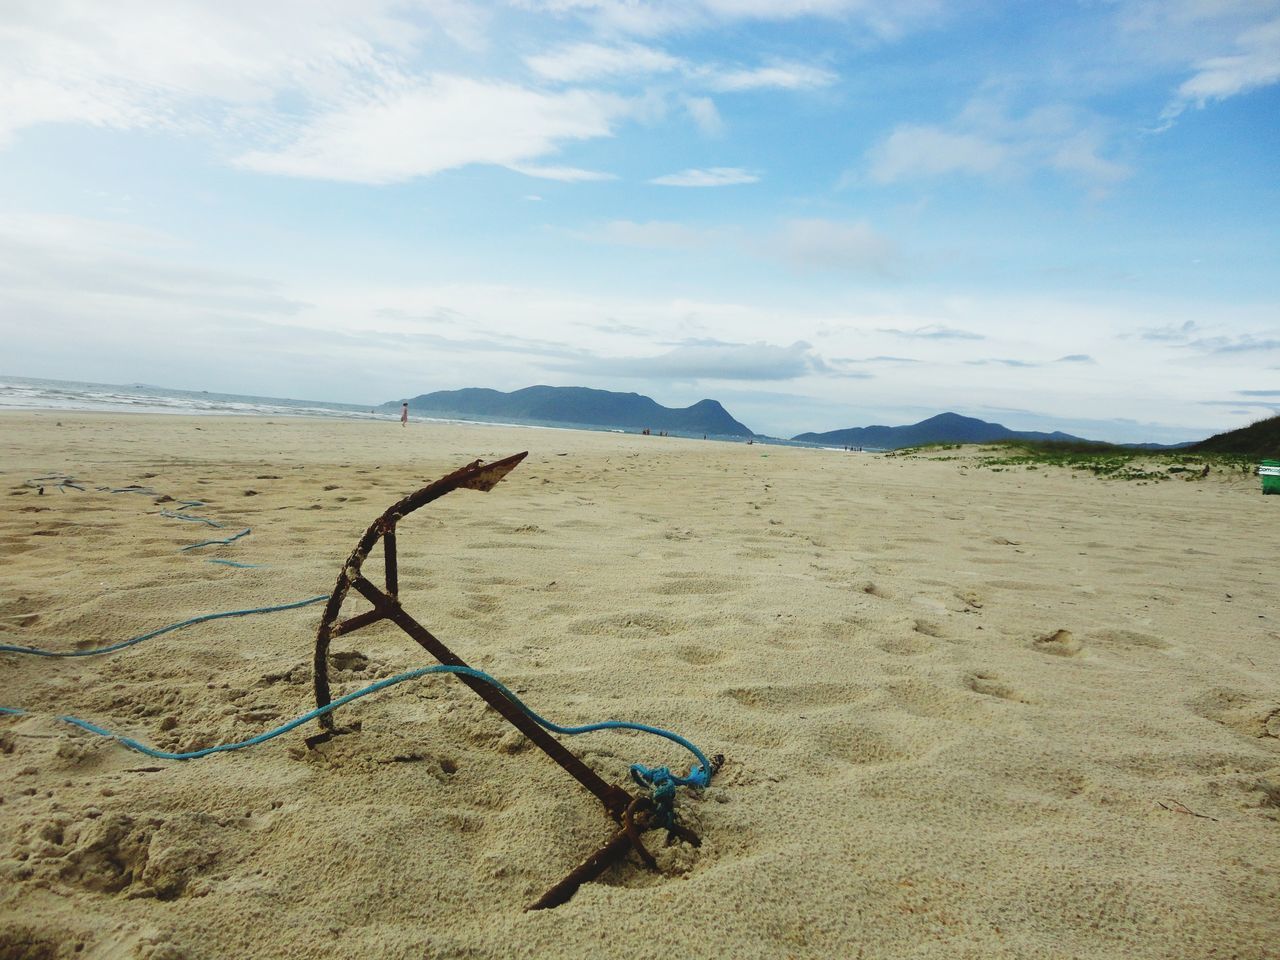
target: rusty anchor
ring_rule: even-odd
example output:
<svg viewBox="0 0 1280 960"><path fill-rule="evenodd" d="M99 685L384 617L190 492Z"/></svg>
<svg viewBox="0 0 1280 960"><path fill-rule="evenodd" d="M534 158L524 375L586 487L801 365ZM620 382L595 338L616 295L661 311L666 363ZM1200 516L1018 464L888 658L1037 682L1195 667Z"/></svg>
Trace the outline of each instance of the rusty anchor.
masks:
<svg viewBox="0 0 1280 960"><path fill-rule="evenodd" d="M330 641L386 619L396 625L441 663L466 668L467 664L402 607L399 600L396 531L399 520L456 489L490 491L526 457L527 451L487 464L477 460L423 487L391 506L368 527L341 570L325 608L314 650L314 690L317 707L325 707L332 701L328 675ZM473 676L459 672L455 676L595 796L618 825L609 839L526 909L533 910L555 907L568 901L582 884L592 881L633 849L650 869L657 869L656 860L644 845L643 834L653 829L667 829L667 845L679 840L699 847L700 839L693 831L675 822L669 808L661 811L651 796L637 796L605 781L495 687ZM381 589L362 574L363 565L379 539L384 547L385 587ZM346 599L352 588L369 602L373 609L339 620ZM322 732L306 740L312 748L338 734L331 712L317 718ZM719 755L711 760L712 772L724 761Z"/></svg>

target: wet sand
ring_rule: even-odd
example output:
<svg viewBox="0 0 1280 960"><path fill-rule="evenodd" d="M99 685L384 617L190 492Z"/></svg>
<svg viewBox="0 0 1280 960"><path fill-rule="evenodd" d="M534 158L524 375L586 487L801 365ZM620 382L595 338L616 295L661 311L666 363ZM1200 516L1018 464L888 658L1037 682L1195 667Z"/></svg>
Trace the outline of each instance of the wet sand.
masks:
<svg viewBox="0 0 1280 960"><path fill-rule="evenodd" d="M703 846L653 844L661 875L631 858L554 911L522 910L611 833L600 805L452 677L426 677L350 705L336 719L360 729L308 751L303 728L250 750L182 763L152 760L55 720L69 713L167 750L187 750L249 737L311 708L311 654L321 607L202 624L102 657L57 660L0 654L0 703L31 714L0 718L0 957L893 957L1280 957L1280 792L1280 670L1280 605L1276 588L1280 498L1259 496L1257 479L1234 474L1142 485L1053 470L991 472L967 456L939 461L572 431L290 419L27 413L0 415L0 642L67 650L110 643L197 615L325 595L365 526L397 498L469 461L530 450L529 458L490 494L460 490L406 520L399 533L401 600L407 609L473 665L493 672L549 719L569 725L614 718L666 726L727 761L710 789L677 805ZM333 642L335 693L432 662L407 636L385 623ZM688 765L679 747L637 734L595 733L565 743L608 781L624 785L630 763ZM160 495L206 502L190 512L225 524L225 531L161 516ZM70 473L88 489L36 492L28 479ZM248 527L252 533L226 546L181 547ZM98 491L146 484L156 495Z"/></svg>

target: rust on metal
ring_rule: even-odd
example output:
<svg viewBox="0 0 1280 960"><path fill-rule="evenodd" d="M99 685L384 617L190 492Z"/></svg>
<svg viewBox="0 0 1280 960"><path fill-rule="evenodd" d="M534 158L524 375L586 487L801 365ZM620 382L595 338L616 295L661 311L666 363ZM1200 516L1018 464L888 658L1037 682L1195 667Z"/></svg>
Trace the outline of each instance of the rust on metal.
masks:
<svg viewBox="0 0 1280 960"><path fill-rule="evenodd" d="M528 455L524 452L487 464L477 460L425 486L392 505L368 527L343 566L325 608L316 639L313 663L314 690L317 707L325 707L332 701L328 671L330 641L386 619L393 623L444 665L469 666L400 605L396 526L404 517L458 488L489 492ZM466 674L454 674L457 680L466 685L598 799L617 826L611 838L527 909L544 909L566 903L583 883L590 882L633 849L648 868L657 869L657 862L641 840L646 831L666 827L668 846L677 839L699 847L699 837L684 825L655 822L653 801L647 796L634 797L625 789L608 783L493 686ZM382 541L385 588L379 588L361 570L377 542ZM340 620L342 607L352 589L370 603L372 609ZM338 734L331 712L318 718L322 732L306 740L312 748Z"/></svg>

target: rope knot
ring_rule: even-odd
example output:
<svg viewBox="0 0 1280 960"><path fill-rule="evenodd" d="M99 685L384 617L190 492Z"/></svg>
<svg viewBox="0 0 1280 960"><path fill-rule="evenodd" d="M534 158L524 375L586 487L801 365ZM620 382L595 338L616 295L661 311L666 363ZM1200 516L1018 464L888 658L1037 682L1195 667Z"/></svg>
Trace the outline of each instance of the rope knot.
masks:
<svg viewBox="0 0 1280 960"><path fill-rule="evenodd" d="M638 763L631 766L630 773L636 784L649 790L654 807L654 821L658 825L671 829L675 822L674 805L677 787L682 786L703 789L709 785L714 768L710 766L696 765L692 766L688 775L682 777L675 774L667 767L649 767Z"/></svg>

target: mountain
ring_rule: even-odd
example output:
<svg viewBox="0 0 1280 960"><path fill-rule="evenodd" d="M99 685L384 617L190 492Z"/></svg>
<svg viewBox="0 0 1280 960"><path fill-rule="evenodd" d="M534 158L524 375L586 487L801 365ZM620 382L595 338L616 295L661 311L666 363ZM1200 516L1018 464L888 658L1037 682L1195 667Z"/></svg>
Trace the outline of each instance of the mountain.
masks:
<svg viewBox="0 0 1280 960"><path fill-rule="evenodd" d="M802 433L792 440L833 445L843 445L884 449L894 449L932 443L977 443L1016 439L1081 443L1089 441L1060 432L1015 431L1001 425L948 412L927 419L915 424L895 427L877 425L844 429L820 433Z"/></svg>
<svg viewBox="0 0 1280 960"><path fill-rule="evenodd" d="M752 437L755 433L735 419L715 400L705 399L686 408L666 408L648 397L634 393L622 393L578 387L555 387L538 385L508 393L482 388L471 388L422 394L408 401L412 413L419 415L478 420L525 421L567 425L675 432L680 434ZM395 411L399 409L401 401L389 401L379 409Z"/></svg>
<svg viewBox="0 0 1280 960"><path fill-rule="evenodd" d="M1235 454L1262 458L1280 458L1280 414L1254 423L1245 427L1213 436L1190 447L1191 452Z"/></svg>

